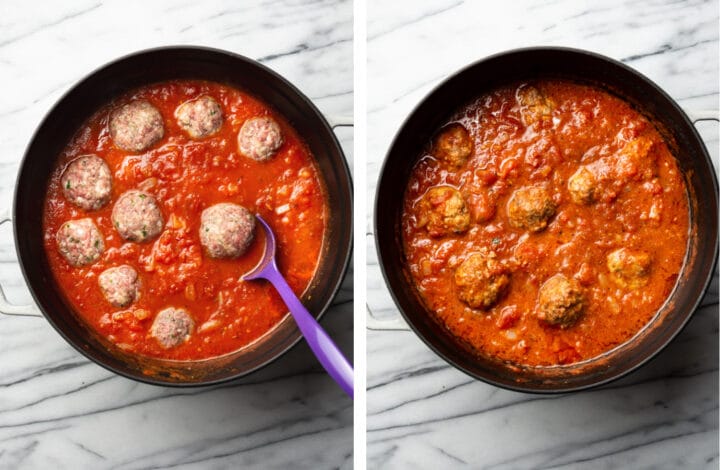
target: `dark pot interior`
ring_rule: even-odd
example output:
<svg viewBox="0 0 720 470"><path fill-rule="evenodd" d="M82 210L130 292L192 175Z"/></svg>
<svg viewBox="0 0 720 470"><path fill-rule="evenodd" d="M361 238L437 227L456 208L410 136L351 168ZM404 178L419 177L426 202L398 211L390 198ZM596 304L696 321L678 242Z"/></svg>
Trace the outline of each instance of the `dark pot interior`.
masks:
<svg viewBox="0 0 720 470"><path fill-rule="evenodd" d="M114 97L146 84L173 79L206 79L235 86L259 97L287 118L310 147L325 179L329 204L329 220L320 266L303 300L307 308L319 318L328 307L339 288L350 258L352 238L352 190L349 172L341 148L330 127L314 105L297 89L277 74L252 60L223 51L192 47L169 47L140 52L120 59L95 71L70 90L52 109L38 128L27 149L18 175L14 205L15 239L20 264L31 293L48 320L68 342L92 360L119 374L144 382L167 385L201 385L227 380L247 374L279 357L300 339L299 331L289 315L270 333L244 349L221 357L202 361L170 361L141 357L125 353L87 328L77 316L56 286L44 252L42 222L44 189L55 164L55 157L87 118Z"/></svg>
<svg viewBox="0 0 720 470"><path fill-rule="evenodd" d="M718 232L717 182L707 150L693 125L675 102L650 80L619 62L585 51L561 48L529 48L495 55L461 70L432 91L413 111L399 130L386 157L376 193L375 214L376 243L384 276L398 308L417 335L433 350L452 365L478 379L513 390L546 393L566 392L596 386L623 376L651 359L677 335L692 315L709 284L717 254ZM580 364L547 368L525 368L481 356L462 344L434 319L434 315L427 311L411 282L406 266L400 233L402 202L400 189L404 187L422 147L457 108L486 91L506 83L539 78L562 78L599 86L629 102L655 123L670 145L685 176L691 202L691 231L686 262L674 292L650 325L629 342L602 356Z"/></svg>

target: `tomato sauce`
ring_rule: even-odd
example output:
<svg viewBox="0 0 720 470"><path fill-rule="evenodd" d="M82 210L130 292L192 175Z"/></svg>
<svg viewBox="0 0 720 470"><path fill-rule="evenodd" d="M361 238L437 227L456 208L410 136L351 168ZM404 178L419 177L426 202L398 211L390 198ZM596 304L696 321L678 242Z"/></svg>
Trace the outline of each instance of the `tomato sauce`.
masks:
<svg viewBox="0 0 720 470"><path fill-rule="evenodd" d="M406 188L401 226L404 250L412 280L426 306L450 332L483 356L525 366L548 366L573 363L592 358L629 340L648 324L671 293L683 264L688 244L689 216L687 192L682 174L668 146L652 123L626 102L598 88L561 80L545 80L503 87L483 95L459 110L447 123L459 123L467 129L474 147L465 164L453 166L437 157L431 141L420 156ZM474 309L460 299L454 275L457 267L472 253L489 253L507 268L510 282L505 294L489 309ZM583 315L571 326L550 325L538 317L538 293L544 282L558 273L580 284L586 300ZM441 236L429 233L424 195L434 186L448 186L458 190L466 203L471 222L466 230ZM545 229L533 231L509 224L508 201L517 188L540 185L549 191L556 208ZM608 267L608 255L622 247L649 255L650 267L639 288L616 283ZM596 199L588 204L572 201L567 182L581 166L591 170L597 180ZM533 86L534 95L526 93L526 86ZM541 104L523 102L537 98Z"/></svg>
<svg viewBox="0 0 720 470"><path fill-rule="evenodd" d="M285 317L287 309L271 285L263 281L241 281L241 276L257 264L263 252L264 238L259 226L249 251L237 259L213 259L204 254L199 238L200 215L207 206L222 202L236 203L263 217L274 230L277 240L277 258L280 270L297 295L301 295L311 282L321 255L327 212L324 184L311 152L289 123L270 107L250 94L222 84L204 81L170 81L147 86L114 100L91 117L80 129L61 154L47 189L44 218L45 248L55 280L76 312L91 328L123 349L142 355L179 360L197 360L225 354L247 346L269 331ZM84 211L65 200L59 179L67 162L83 154L97 154L108 164L113 176L112 201L97 211ZM121 150L113 144L108 128L109 116L112 110L134 99L146 99L162 113L165 129L164 137L147 151L135 154ZM159 237L145 243L126 242L118 235L111 222L112 207L122 193L133 188L143 189L156 197L163 215L165 225ZM98 261L86 267L71 267L58 251L55 234L65 221L91 217L104 236L105 250ZM239 154L237 139L239 129L246 120L258 116L271 116L279 123L285 141L270 161L258 162ZM211 95L223 108L224 122L218 133L201 140L193 140L182 131L173 115L178 105L202 95ZM113 308L103 296L98 285L98 276L105 269L127 263L138 272L141 283L140 298L127 308ZM194 320L195 330L188 340L175 348L163 349L149 333L154 316L162 309L170 306L187 310Z"/></svg>

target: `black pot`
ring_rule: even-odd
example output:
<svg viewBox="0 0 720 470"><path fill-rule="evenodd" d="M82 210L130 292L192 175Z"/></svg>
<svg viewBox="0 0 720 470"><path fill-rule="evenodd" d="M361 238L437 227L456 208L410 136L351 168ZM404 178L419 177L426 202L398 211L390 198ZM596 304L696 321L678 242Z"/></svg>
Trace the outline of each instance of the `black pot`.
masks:
<svg viewBox="0 0 720 470"><path fill-rule="evenodd" d="M380 175L375 204L375 233L379 259L387 285L406 322L427 345L450 364L476 378L501 387L525 392L554 393L580 390L606 383L635 370L660 352L683 328L697 307L709 284L718 252L718 185L709 155L693 124L673 99L640 73L614 60L582 50L543 47L516 50L495 55L475 63L451 76L423 99L400 128L388 152ZM649 325L628 342L597 358L574 365L538 368L520 367L479 355L463 345L435 320L435 316L427 310L410 280L400 234L400 224L403 200L398 188L404 188L423 146L456 109L492 88L512 82L539 78L563 78L600 87L632 104L655 124L669 143L685 176L691 203L691 230L686 260L674 292Z"/></svg>
<svg viewBox="0 0 720 470"><path fill-rule="evenodd" d="M166 47L139 52L119 59L93 72L67 92L51 110L37 129L27 149L18 174L13 211L15 244L22 271L34 299L45 317L68 342L88 358L112 371L132 379L153 384L182 386L211 384L243 376L275 360L299 341L301 335L290 315L260 340L237 352L201 361L171 361L128 354L89 329L73 310L55 284L43 246L43 191L56 164L55 158L86 119L113 98L135 88L151 83L174 79L204 79L236 86L257 96L284 116L304 139L315 157L326 184L329 207L329 222L318 271L302 299L307 308L319 318L330 305L340 286L350 259L352 240L352 188L350 174L341 148L330 126L310 100L284 78L253 60L225 51L196 47ZM27 311L23 308L8 306L6 302L2 311L19 314Z"/></svg>

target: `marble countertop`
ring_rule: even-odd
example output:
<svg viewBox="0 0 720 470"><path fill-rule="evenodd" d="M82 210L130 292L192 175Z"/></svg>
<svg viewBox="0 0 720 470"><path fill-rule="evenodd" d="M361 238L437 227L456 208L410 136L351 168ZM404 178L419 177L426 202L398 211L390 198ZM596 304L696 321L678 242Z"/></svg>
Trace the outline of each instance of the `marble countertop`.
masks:
<svg viewBox="0 0 720 470"><path fill-rule="evenodd" d="M510 392L474 380L443 362L410 331L368 331L367 468L453 468L467 464L472 468L512 469L677 468L718 468L718 277L699 310L682 334L655 360L626 378L599 389L571 395L545 397ZM379 168L393 135L412 108L441 80L469 63L496 52L524 46L558 45L589 49L620 60L649 76L688 110L718 109L718 1L595 2L566 0L494 2L464 2L452 0L428 2L368 0L368 205L371 209ZM380 318L392 318L398 315L379 272L372 236L367 237L369 307ZM718 168L718 125L713 122L697 124ZM367 216L367 232L372 232L372 212Z"/></svg>
<svg viewBox="0 0 720 470"><path fill-rule="evenodd" d="M154 467L201 468L352 468L352 403L324 373L303 341L278 361L244 379L215 387L195 389L171 389L141 384L119 377L80 356L41 318L0 317L0 468L132 469ZM62 93L90 71L119 56L148 47L181 44L203 45L229 50L258 59L293 82L328 116L353 114L352 5L350 0L314 2L233 1L151 1L101 2L94 0L34 3L14 0L0 2L0 88L5 89L0 104L0 209L10 206L18 164L37 124ZM14 303L27 303L31 299L18 268L10 226L0 227L0 282ZM322 322L344 351L352 356L352 271L336 301ZM352 163L352 130L337 131L348 158Z"/></svg>

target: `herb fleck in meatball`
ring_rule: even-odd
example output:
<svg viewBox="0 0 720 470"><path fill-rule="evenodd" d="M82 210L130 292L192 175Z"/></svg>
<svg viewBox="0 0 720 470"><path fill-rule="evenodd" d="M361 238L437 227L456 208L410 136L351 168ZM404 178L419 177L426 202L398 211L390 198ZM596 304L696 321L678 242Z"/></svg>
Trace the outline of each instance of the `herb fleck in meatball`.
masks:
<svg viewBox="0 0 720 470"><path fill-rule="evenodd" d="M164 135L164 125L162 116L157 108L145 100L136 100L124 105L112 112L109 125L110 134L115 144L120 148L129 152L140 152L149 148L160 140Z"/></svg>
<svg viewBox="0 0 720 470"><path fill-rule="evenodd" d="M72 265L76 267L85 266L93 263L99 259L104 250L104 240L102 234L92 219L88 218L71 220L63 224L58 231L56 235L56 239L59 251L64 258Z"/></svg>
<svg viewBox="0 0 720 470"><path fill-rule="evenodd" d="M267 161L274 155L282 145L284 141L281 129L278 123L270 117L265 116L252 118L246 121L241 128L238 134L238 144L241 153L248 157L258 161Z"/></svg>
<svg viewBox="0 0 720 470"><path fill-rule="evenodd" d="M455 233L462 233L468 230L470 223L470 215L465 200L461 194L457 189L447 186L437 186L429 189L420 202L419 220L418 222L420 226L425 226L431 236L438 237Z"/></svg>
<svg viewBox="0 0 720 470"><path fill-rule="evenodd" d="M531 232L538 232L545 229L556 211L556 205L548 192L545 188L538 186L522 187L515 191L511 196L507 206L507 212L510 224L512 227L525 229Z"/></svg>
<svg viewBox="0 0 720 470"><path fill-rule="evenodd" d="M223 121L222 109L219 103L210 96L205 95L196 99L183 103L176 109L175 114L178 124L188 135L194 139L201 139L216 133L222 125Z"/></svg>
<svg viewBox="0 0 720 470"><path fill-rule="evenodd" d="M159 312L156 317L150 329L150 335L157 340L161 347L167 349L176 347L187 341L193 332L195 324L192 318L186 310L177 308L169 307Z"/></svg>
<svg viewBox="0 0 720 470"><path fill-rule="evenodd" d="M450 166L457 169L463 166L473 151L473 142L468 132L465 127L458 123L453 123L441 129L434 142L433 152L436 157Z"/></svg>
<svg viewBox="0 0 720 470"><path fill-rule="evenodd" d="M103 159L95 155L85 155L72 160L65 168L61 177L62 190L67 200L79 207L88 211L99 209L110 201L112 185L112 177L109 167Z"/></svg>
<svg viewBox="0 0 720 470"><path fill-rule="evenodd" d="M507 292L510 282L510 278L508 270L505 266L496 260L494 254L473 253L456 269L454 278L458 291L458 298L473 308L486 310L496 304Z"/></svg>
<svg viewBox="0 0 720 470"><path fill-rule="evenodd" d="M136 270L127 264L107 269L100 274L98 278L98 283L102 293L108 302L115 307L126 307L138 299L140 290L140 281Z"/></svg>
<svg viewBox="0 0 720 470"><path fill-rule="evenodd" d="M239 205L230 203L220 203L205 209L201 215L200 240L208 255L214 258L237 258L246 252L254 238L255 218L247 209Z"/></svg>
<svg viewBox="0 0 720 470"><path fill-rule="evenodd" d="M568 188L572 201L577 204L590 204L595 200L596 184L596 180L592 172L588 169L582 166L568 179Z"/></svg>
<svg viewBox="0 0 720 470"><path fill-rule="evenodd" d="M532 86L523 86L517 90L516 95L517 102L520 106L521 117L525 125L529 126L537 122L551 119L554 105L552 101L545 96L536 88Z"/></svg>
<svg viewBox="0 0 720 470"><path fill-rule="evenodd" d="M645 285L648 283L651 264L650 256L646 253L641 251L635 251L625 248L620 248L610 253L607 258L607 266L611 274L612 279L620 286L632 289L636 289Z"/></svg>
<svg viewBox="0 0 720 470"><path fill-rule="evenodd" d="M145 192L138 190L129 190L121 195L114 207L112 213L112 220L116 229L123 239L135 242L142 242L153 239L161 233L163 225L163 217L157 202L153 196Z"/></svg>
<svg viewBox="0 0 720 470"><path fill-rule="evenodd" d="M541 287L538 294L537 307L537 315L539 319L544 321L549 324L566 328L572 326L580 317L584 313L586 305L585 297L582 289L578 282L561 274L557 274L545 282Z"/></svg>

